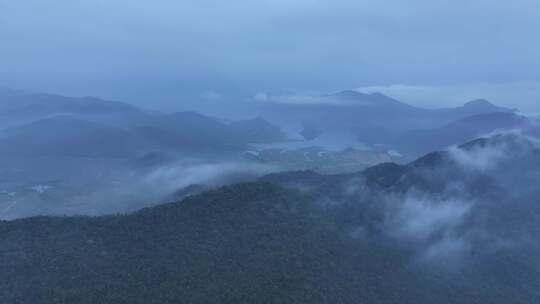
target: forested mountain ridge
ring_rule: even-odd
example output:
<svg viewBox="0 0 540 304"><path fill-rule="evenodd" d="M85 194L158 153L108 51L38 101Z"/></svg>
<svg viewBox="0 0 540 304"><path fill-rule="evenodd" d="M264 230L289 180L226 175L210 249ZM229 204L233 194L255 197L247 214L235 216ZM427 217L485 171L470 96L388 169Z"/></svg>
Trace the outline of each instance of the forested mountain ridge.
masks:
<svg viewBox="0 0 540 304"><path fill-rule="evenodd" d="M234 185L190 196L182 201L146 209L131 214L96 217L37 217L0 223L1 289L10 291L0 295L2 302L33 303L227 303L250 302L281 303L359 303L530 303L540 299L540 269L536 268L539 249L521 236L539 233L540 207L529 199L538 193L532 183L536 178L534 172L540 165L539 151L534 143L517 135L503 135L471 142L452 151L432 153L408 165L383 164L356 174L326 176L308 172L284 173L265 177L257 182ZM518 172L523 176L519 192L509 192L505 182ZM485 152L492 161L485 166L472 166L469 158ZM515 160L523 160L530 170L523 170ZM515 167L515 171L507 170L509 163Z"/></svg>

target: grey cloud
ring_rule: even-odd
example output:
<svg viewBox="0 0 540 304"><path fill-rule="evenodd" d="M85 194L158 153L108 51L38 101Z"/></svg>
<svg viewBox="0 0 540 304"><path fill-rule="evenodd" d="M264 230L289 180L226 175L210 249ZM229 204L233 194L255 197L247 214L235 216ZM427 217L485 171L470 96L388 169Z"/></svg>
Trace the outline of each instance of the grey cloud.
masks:
<svg viewBox="0 0 540 304"><path fill-rule="evenodd" d="M492 137L497 138L510 138L511 142L503 140L488 144L484 146L475 146L465 149L456 146L448 148L449 155L456 163L466 170L478 171L486 173L491 173L494 169L498 169L502 163L513 155L518 155L524 151L528 151L532 148L537 149L540 147L540 143L538 139L525 135L522 130L509 130L505 131L498 131L479 137L488 138Z"/></svg>
<svg viewBox="0 0 540 304"><path fill-rule="evenodd" d="M388 217L389 230L393 235L406 238L423 241L428 240L436 234L442 232L446 234L463 222L464 217L468 212L472 204L456 200L444 200L436 201L432 198L426 197L407 196L400 202L399 206L396 210L392 210Z"/></svg>
<svg viewBox="0 0 540 304"><path fill-rule="evenodd" d="M449 151L452 158L458 163L465 168L471 170L486 171L495 168L499 162L505 158L507 154L506 147L500 146L493 146L495 147L473 148L472 150L466 151L462 149L453 147Z"/></svg>
<svg viewBox="0 0 540 304"><path fill-rule="evenodd" d="M214 187L251 180L274 171L274 167L238 162L229 162L211 163L192 159L164 165L145 172L131 170L123 168L113 168L111 176L101 176L99 185L86 185L84 190L77 189L74 193L66 192L60 199L47 194L57 189L45 185L37 185L28 193L2 193L10 199L0 201L0 219L12 219L31 216L39 214L68 214L99 215L131 211L157 204L180 199L171 195L193 185L202 186L201 190ZM44 190L41 194L39 190Z"/></svg>
<svg viewBox="0 0 540 304"><path fill-rule="evenodd" d="M267 174L276 169L269 166L254 164L235 162L205 163L196 162L191 164L184 161L179 163L165 166L156 169L145 176L142 181L149 188L157 188L164 193L170 193L184 187L195 184L204 184L214 186L222 185L232 180L241 181Z"/></svg>

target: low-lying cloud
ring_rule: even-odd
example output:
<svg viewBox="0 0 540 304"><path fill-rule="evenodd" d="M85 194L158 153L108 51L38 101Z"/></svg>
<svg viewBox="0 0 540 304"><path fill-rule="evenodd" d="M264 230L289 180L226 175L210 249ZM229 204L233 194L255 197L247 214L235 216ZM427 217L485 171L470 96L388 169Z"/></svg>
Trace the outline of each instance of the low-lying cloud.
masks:
<svg viewBox="0 0 540 304"><path fill-rule="evenodd" d="M423 197L407 196L400 201L396 209L390 211L386 220L389 233L397 237L409 239L417 241L426 241L439 234L447 235L452 233L463 221L470 209L472 204L456 199L444 200L436 201L429 197Z"/></svg>
<svg viewBox="0 0 540 304"><path fill-rule="evenodd" d="M190 191L181 195L175 194L188 187L195 186L195 191L201 191L214 187L253 180L260 176L275 171L274 167L240 162L220 162L212 163L200 161L180 161L159 166L150 170L133 169L122 167L113 168L107 175L84 178L98 180L94 181L78 180L72 176L70 182L63 182L55 187L43 186L28 188L28 191L19 191L12 195L3 194L0 203L0 219L12 219L37 215L98 215L128 212L162 203L181 199L183 195L194 194Z"/></svg>
<svg viewBox="0 0 540 304"><path fill-rule="evenodd" d="M503 160L507 154L505 147L499 146L490 146L488 147L482 147L484 148L475 147L468 151L460 148L453 147L449 149L450 154L453 159L459 164L465 168L471 170L486 171L492 169L496 167L499 161Z"/></svg>

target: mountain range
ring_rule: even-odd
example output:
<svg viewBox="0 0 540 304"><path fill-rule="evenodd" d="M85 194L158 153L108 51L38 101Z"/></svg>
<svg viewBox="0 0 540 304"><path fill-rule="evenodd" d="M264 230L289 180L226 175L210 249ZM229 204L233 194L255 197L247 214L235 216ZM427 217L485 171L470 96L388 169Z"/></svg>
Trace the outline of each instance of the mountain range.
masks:
<svg viewBox="0 0 540 304"><path fill-rule="evenodd" d="M309 100L305 103L292 103L273 101L259 102L260 113L264 113L265 117L276 124L300 124L304 126L303 134L312 139L323 132L344 132L355 135L359 141L369 144L378 144L395 145L399 143L395 139L403 136L407 132L417 130L428 130L440 128L452 123L472 116L493 113L515 113L514 109L499 107L485 100L476 100L465 103L463 106L451 108L431 109L421 108L409 105L379 93L366 94L354 91L344 91ZM400 150L401 146L396 146L395 149Z"/></svg>
<svg viewBox="0 0 540 304"><path fill-rule="evenodd" d="M192 112L181 112L169 114L141 109L122 102L107 101L91 97L73 98L48 94L25 94L16 92L10 94L4 93L0 99L0 115L3 119L4 130L0 130L0 154L11 155L15 154L37 156L129 157L160 150L172 151L178 153L213 153L240 152L246 149L246 144L286 140L285 136L278 127L272 125L260 117L248 120L230 122Z"/></svg>
<svg viewBox="0 0 540 304"><path fill-rule="evenodd" d="M407 154L414 155L419 155L427 153L431 150L443 149L456 144L456 143L470 141L480 136L503 131L516 130L537 138L540 134L538 120L510 112L490 112L466 117L437 128L412 130L402 133L390 142L395 146L400 147L400 151Z"/></svg>
<svg viewBox="0 0 540 304"><path fill-rule="evenodd" d="M28 94L12 91L0 93L0 113L20 113L12 116L4 115L0 128L0 218L10 219L42 214L99 214L130 211L145 206L152 206L172 197L177 198L192 192L179 189L197 183L200 190L247 180L271 172L305 169L329 173L355 172L381 162L392 160L402 164L431 151L441 149L494 132L519 131L529 136L538 137L537 121L533 118L521 116L509 109L497 107L485 101L475 101L462 107L434 110L416 108L380 94L362 94L352 91L326 95L322 99L340 98L339 102L331 100L321 105L278 105L294 108L307 117L327 114L326 121L310 120L311 126L301 133L314 140L291 139L284 131L287 126L273 120L271 110L251 119L235 120L191 112L164 113L142 109L127 104L91 98L75 98L46 94ZM390 129L385 126L385 117L404 115L408 113L420 113L424 119L437 122L417 127L421 119L409 125L403 120L397 122L408 127ZM284 119L294 118L287 111L279 115ZM369 121L355 120L362 117L371 116ZM344 112L350 120L340 119ZM31 108L47 109L33 112ZM447 117L459 117L468 116L454 120Z"/></svg>
<svg viewBox="0 0 540 304"><path fill-rule="evenodd" d="M496 112L512 112L516 110L497 106L485 100L475 100L466 103L462 106L453 108L429 109L412 106L379 93L367 94L349 90L323 96L304 103L292 103L272 101L260 102L261 112L278 121L289 122L293 121L303 123L337 128L372 127L385 127L391 130L397 127L403 127L407 130L420 127L427 128L441 126L447 123L474 115Z"/></svg>
<svg viewBox="0 0 540 304"><path fill-rule="evenodd" d="M4 90L0 95L0 115L4 129L0 135L0 151L18 150L25 151L41 151L27 145L40 140L29 140L19 150L17 139L13 139L13 134L25 134L31 139L33 130L55 142L64 141L71 146L73 138L54 138L55 133L59 137L65 133L54 130L55 120L61 120L72 135L80 130L78 148L89 151L92 147L84 147L85 136L90 136L87 142L95 142L88 130L90 122L93 129L108 133L111 138L125 132L125 139L118 141L108 140L117 155L127 155L130 151L139 154L154 150L164 149L187 153L220 151L242 152L248 143L264 143L288 140L280 128L293 124L305 126L301 134L311 140L327 132L341 132L351 134L361 142L370 145L384 145L410 157L417 157L432 150L459 143L490 132L511 127L519 128L518 120L527 125L532 124L532 119L519 116L511 109L496 106L485 100L475 100L457 108L425 109L412 106L379 93L366 94L353 91L345 91L324 95L316 99L318 103L293 104L269 101L249 104L256 119L230 121L193 112L163 113L141 109L122 102L108 101L92 97L75 98L49 94L30 94ZM95 154L107 157L107 152ZM197 136L193 135L192 130L197 130ZM52 129L47 131L49 125Z"/></svg>

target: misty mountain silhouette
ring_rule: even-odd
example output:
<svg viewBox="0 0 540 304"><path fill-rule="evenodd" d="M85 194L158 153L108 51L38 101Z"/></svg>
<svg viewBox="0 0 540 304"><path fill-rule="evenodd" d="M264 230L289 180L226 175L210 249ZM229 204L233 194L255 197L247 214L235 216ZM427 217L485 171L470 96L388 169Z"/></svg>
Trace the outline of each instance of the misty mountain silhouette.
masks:
<svg viewBox="0 0 540 304"><path fill-rule="evenodd" d="M463 108L473 109L481 111L493 111L491 112L497 111L498 107L487 100L483 99L477 99L468 102L464 104Z"/></svg>
<svg viewBox="0 0 540 304"><path fill-rule="evenodd" d="M385 107L391 107L412 108L412 106L392 98L380 93L376 93L366 94L351 90L347 90L323 96L331 101L332 100L340 101L344 102L344 104L352 106L362 106Z"/></svg>
<svg viewBox="0 0 540 304"><path fill-rule="evenodd" d="M252 120L225 123L214 118L191 112L186 112L171 114L145 114L139 110L136 119L119 125L112 125L100 119L91 119L77 115L57 115L50 118L39 119L28 123L5 129L0 131L0 154L8 155L49 156L117 157L131 157L157 150L175 151L182 153L194 153L198 152L221 153L243 151L248 143L266 142L282 140L286 138L279 128L260 118ZM110 116L116 112L105 112ZM97 105L89 108L101 108ZM126 118L124 113L118 114Z"/></svg>
<svg viewBox="0 0 540 304"><path fill-rule="evenodd" d="M108 101L93 97L89 97L75 98L52 94L19 94L13 93L7 98L2 98L0 104L0 115L11 115L22 116L27 115L31 116L40 115L63 114L74 113L80 114L85 113L97 113L126 112L137 111L137 108L126 103L114 101Z"/></svg>
<svg viewBox="0 0 540 304"><path fill-rule="evenodd" d="M290 124L299 124L305 126L303 133L309 138L313 138L325 132L344 132L356 135L360 141L369 144L385 144L396 143L395 138L399 138L406 132L420 129L424 130L440 128L455 121L476 115L494 113L514 113L513 109L496 106L485 100L470 101L462 106L452 108L430 109L415 107L399 101L380 93L365 94L349 90L323 96L322 101L328 100L328 103L304 103L306 104L275 102L261 102L259 112L272 121L277 123ZM400 145L396 149L400 150Z"/></svg>
<svg viewBox="0 0 540 304"><path fill-rule="evenodd" d="M401 134L396 138L395 145L400 147L401 151L414 155L420 155L435 149L443 149L449 146L472 140L480 136L499 131L518 130L534 135L538 134L536 124L536 120L510 112L491 112L491 113L472 115L438 128L408 131Z"/></svg>
<svg viewBox="0 0 540 304"><path fill-rule="evenodd" d="M71 156L94 157L120 157L125 156L142 147L143 143L137 141L134 135L123 129L116 127L73 118L66 116L57 116L59 117L38 120L29 124L0 131L0 154L6 155L27 156Z"/></svg>
<svg viewBox="0 0 540 304"><path fill-rule="evenodd" d="M4 117L1 125L5 127L14 127L30 124L40 119L51 119L61 115L100 124L102 128L110 126L131 132L135 130L136 135L130 134L130 138L145 138L138 146L148 144L147 139L151 141L150 148L163 146L168 149L190 151L206 150L211 151L221 148L225 150L240 150L243 144L278 141L287 139L278 127L270 122L305 125L303 135L311 140L326 132L342 132L349 133L357 137L359 141L369 144L386 144L403 153L410 153L414 156L474 138L484 132L507 128L513 110L496 106L485 100L471 101L460 107L440 109L424 109L411 106L379 93L366 94L350 90L323 96L321 100L328 99L328 104L290 104L267 102L259 104L259 116L253 120L228 122L194 112L180 112L172 114L165 114L140 109L124 103L104 100L92 97L74 98L48 94L29 94L13 91L3 94L0 98L0 117ZM473 122L482 119L474 116L492 113L507 113L506 119L501 115L485 116L485 122ZM411 135L418 135L417 145L412 145ZM192 130L197 130L198 135L193 137ZM455 134L450 130L457 125ZM470 122L460 121L469 117Z"/></svg>

